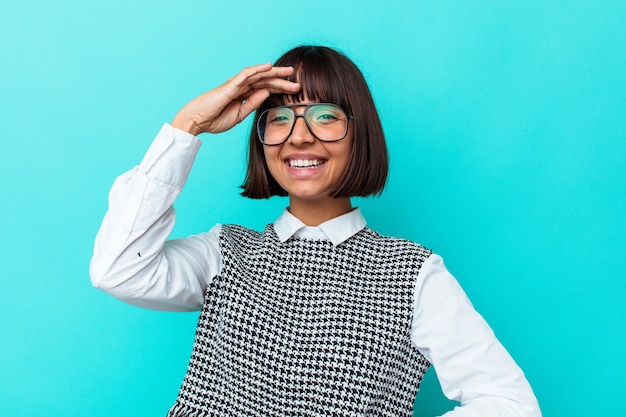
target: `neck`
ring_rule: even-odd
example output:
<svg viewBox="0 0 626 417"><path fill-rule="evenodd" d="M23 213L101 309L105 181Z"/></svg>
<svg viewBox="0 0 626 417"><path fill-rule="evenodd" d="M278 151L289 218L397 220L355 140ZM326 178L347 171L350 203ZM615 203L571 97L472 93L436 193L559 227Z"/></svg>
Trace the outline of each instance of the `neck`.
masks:
<svg viewBox="0 0 626 417"><path fill-rule="evenodd" d="M332 198L311 200L301 199L290 197L290 204L289 211L302 222L308 226L316 226L329 220L344 214L352 210L351 202L349 198Z"/></svg>

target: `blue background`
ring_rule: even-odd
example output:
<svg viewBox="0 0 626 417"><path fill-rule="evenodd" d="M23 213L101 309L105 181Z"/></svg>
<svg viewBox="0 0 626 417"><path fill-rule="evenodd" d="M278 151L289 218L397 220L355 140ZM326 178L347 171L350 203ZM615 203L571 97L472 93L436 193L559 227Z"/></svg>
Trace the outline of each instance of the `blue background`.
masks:
<svg viewBox="0 0 626 417"><path fill-rule="evenodd" d="M303 43L323 43L344 51L360 66L370 84L387 135L392 165L387 189L381 198L357 200L372 227L384 233L416 240L441 254L476 306L527 374L546 416L616 415L625 392L626 206L626 1L455 1L318 2L102 1L2 1L0 16L1 225L0 278L0 416L163 416L176 396L190 353L197 315L153 312L128 306L92 288L87 275L93 240L106 208L107 193L115 177L139 162L162 122L170 121L183 104L249 65L274 60L285 50ZM177 203L176 237L207 230L216 222L235 222L258 228L273 220L287 203L284 199L249 201L239 197L237 187L243 179L247 122L220 136L206 136L187 186ZM444 398L431 369L416 403L416 415L433 416L455 405Z"/></svg>

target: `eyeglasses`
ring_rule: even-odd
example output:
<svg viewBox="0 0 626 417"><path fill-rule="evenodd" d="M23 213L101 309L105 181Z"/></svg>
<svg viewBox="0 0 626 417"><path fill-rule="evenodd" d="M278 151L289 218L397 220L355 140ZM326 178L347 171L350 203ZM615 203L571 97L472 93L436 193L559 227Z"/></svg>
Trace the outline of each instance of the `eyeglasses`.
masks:
<svg viewBox="0 0 626 417"><path fill-rule="evenodd" d="M299 117L303 118L310 132L320 141L332 142L341 140L347 136L349 120L353 119L352 115L347 115L345 111L337 105L329 103L313 103L311 104L299 104L279 106L264 111L259 118L257 124L257 130L260 141L265 145L271 146L283 144L292 133L296 122ZM305 107L304 111L298 115L293 107Z"/></svg>

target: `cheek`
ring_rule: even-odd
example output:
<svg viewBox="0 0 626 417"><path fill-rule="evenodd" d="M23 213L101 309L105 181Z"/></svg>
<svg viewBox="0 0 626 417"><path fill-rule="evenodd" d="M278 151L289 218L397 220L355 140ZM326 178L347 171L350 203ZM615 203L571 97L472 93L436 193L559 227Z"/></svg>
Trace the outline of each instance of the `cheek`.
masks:
<svg viewBox="0 0 626 417"><path fill-rule="evenodd" d="M278 150L273 147L264 147L264 154L265 162L270 172L274 176L280 162L278 155L279 154Z"/></svg>
<svg viewBox="0 0 626 417"><path fill-rule="evenodd" d="M344 164L347 166L351 158L352 152L352 148L353 144L351 135L344 140L345 141L340 142L343 147L341 153Z"/></svg>

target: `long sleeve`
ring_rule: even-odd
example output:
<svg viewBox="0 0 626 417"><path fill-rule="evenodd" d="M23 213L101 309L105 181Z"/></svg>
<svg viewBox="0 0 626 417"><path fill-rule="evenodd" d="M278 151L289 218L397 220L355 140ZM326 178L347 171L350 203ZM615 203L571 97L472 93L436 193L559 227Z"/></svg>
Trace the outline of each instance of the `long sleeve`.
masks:
<svg viewBox="0 0 626 417"><path fill-rule="evenodd" d="M205 233L183 239L167 240L174 226L175 214L172 204L178 196L187 178L201 142L196 137L165 124L157 135L140 165L127 172L116 179L109 195L109 207L96 237L90 271L92 284L124 302L143 307L171 311L188 311L197 310L201 307L207 283L221 268L221 257L218 243L219 225Z"/></svg>
<svg viewBox="0 0 626 417"><path fill-rule="evenodd" d="M424 264L419 274L415 295L414 315L411 334L412 341L429 361L433 364L444 393L448 398L460 402L461 406L445 414L444 417L540 417L541 413L536 399L522 371L497 339L489 326L474 308L455 278L448 272L441 257L432 254Z"/></svg>

